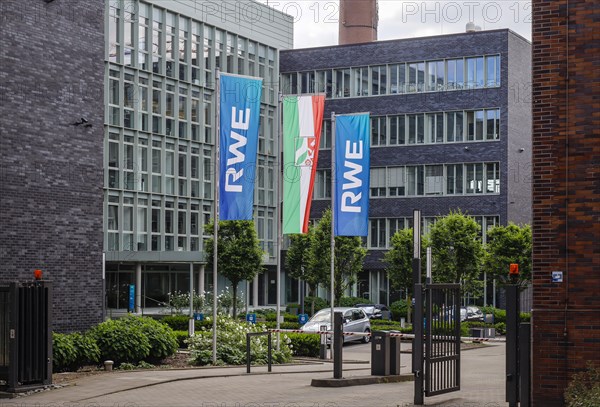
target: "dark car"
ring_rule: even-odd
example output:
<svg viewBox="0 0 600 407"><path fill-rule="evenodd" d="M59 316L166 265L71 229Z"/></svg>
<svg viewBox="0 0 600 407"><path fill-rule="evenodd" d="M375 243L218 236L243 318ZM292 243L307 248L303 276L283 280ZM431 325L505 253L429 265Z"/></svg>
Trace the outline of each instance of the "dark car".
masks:
<svg viewBox="0 0 600 407"><path fill-rule="evenodd" d="M367 315L371 319L382 319L391 320L391 313L389 309L386 305L382 304L357 304L356 307L361 308Z"/></svg>

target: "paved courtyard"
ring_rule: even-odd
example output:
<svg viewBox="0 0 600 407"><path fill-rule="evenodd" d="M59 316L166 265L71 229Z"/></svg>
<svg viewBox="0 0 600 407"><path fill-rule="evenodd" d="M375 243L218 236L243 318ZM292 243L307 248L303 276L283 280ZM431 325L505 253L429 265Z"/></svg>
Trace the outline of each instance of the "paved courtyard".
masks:
<svg viewBox="0 0 600 407"><path fill-rule="evenodd" d="M268 373L266 367L253 367L251 375L246 374L245 367L236 367L159 371L135 371L115 372L82 378L73 385L11 400L0 400L0 407L48 407L121 406L125 407L148 406L259 407L301 407L384 406L401 407L413 405L413 382L380 384L338 388L317 388L310 385L312 378L332 378L332 364L319 362L282 366L273 365L273 373ZM489 407L504 406L504 374L505 359L504 344L495 343L462 352L461 391L424 399L428 406L467 407ZM344 364L344 377L363 376L370 375L370 345L356 345L344 346L344 360L353 362ZM402 373L410 373L410 354L402 353Z"/></svg>

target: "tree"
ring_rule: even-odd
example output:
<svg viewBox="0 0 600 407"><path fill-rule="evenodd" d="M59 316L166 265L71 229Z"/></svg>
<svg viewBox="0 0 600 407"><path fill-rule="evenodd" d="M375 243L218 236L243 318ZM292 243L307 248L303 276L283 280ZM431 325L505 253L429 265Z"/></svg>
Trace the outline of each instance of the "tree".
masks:
<svg viewBox="0 0 600 407"><path fill-rule="evenodd" d="M409 306L408 315L410 316L410 308L411 304L410 295L413 291L413 284L414 284L412 272L413 250L414 246L413 241L413 228L409 229L404 229L397 231L392 237L391 242L391 248L384 256L384 262L387 263L386 271L390 282L393 288L404 290L408 308ZM426 237L422 237L421 246L421 258L425 259L428 242ZM426 267L426 262L422 260L422 273Z"/></svg>
<svg viewBox="0 0 600 407"><path fill-rule="evenodd" d="M459 211L457 212L450 212L447 216L438 218L435 224L431 227L430 238L433 260L433 280L437 282L456 283L461 283L464 291L471 292L479 292L483 287L479 277L484 253L483 247L479 233L481 228L474 219Z"/></svg>
<svg viewBox="0 0 600 407"><path fill-rule="evenodd" d="M219 226L218 239L217 243L218 247L218 271L231 281L233 301L233 314L234 320L237 316L237 289L240 282L246 280L251 280L263 270L262 262L263 250L261 249L253 221L220 221ZM208 239L205 247L207 255L207 269L213 268L213 237ZM211 221L206 227L206 231L212 233L214 224Z"/></svg>
<svg viewBox="0 0 600 407"><path fill-rule="evenodd" d="M310 226L307 234L296 234L290 235L290 245L286 255L286 272L292 277L307 283L310 291L310 295L313 299L311 302L311 315L314 315L314 299L319 284L325 284L328 280L329 275L326 269L315 267L312 258L312 244L314 237L314 229Z"/></svg>
<svg viewBox="0 0 600 407"><path fill-rule="evenodd" d="M510 283L508 272L511 263L515 263L519 265L519 277L518 284L524 286L528 284L531 279L532 263L532 234L530 225L518 226L511 222L508 226L496 226L487 232L486 254L484 264L485 270L502 284Z"/></svg>
<svg viewBox="0 0 600 407"><path fill-rule="evenodd" d="M334 288L334 293L335 303L337 304L342 296L344 291L350 286L355 283L357 274L362 271L363 261L366 256L367 251L362 245L362 241L360 237L337 236L335 240ZM331 209L327 209L323 214L321 219L315 228L311 249L311 267L330 276L330 271L331 251L330 247L331 237L331 226L332 216Z"/></svg>

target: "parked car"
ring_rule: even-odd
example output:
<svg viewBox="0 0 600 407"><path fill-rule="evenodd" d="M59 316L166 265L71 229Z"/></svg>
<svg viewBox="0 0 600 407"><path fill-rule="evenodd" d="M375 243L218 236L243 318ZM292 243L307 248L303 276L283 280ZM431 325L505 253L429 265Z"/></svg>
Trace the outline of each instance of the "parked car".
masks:
<svg viewBox="0 0 600 407"><path fill-rule="evenodd" d="M484 314L479 307L473 306L460 306L460 322L476 321L483 322L484 320ZM451 308L444 307L440 313L438 317L434 318L435 319L441 318L447 321L451 320L453 316L453 309Z"/></svg>
<svg viewBox="0 0 600 407"><path fill-rule="evenodd" d="M355 307L334 307L334 312L343 312L343 332L371 333L370 321L366 314L362 309ZM321 326L326 326L328 331L332 329L331 320L331 308L327 308L319 311L312 317L309 320L306 324L301 327L301 330L305 332L315 332L319 331ZM344 335L344 342L360 340L364 343L368 343L370 339L370 336Z"/></svg>
<svg viewBox="0 0 600 407"><path fill-rule="evenodd" d="M465 307L461 307L461 322L466 321L478 321L483 322L484 320L484 315L482 311L479 307L475 306L467 306Z"/></svg>
<svg viewBox="0 0 600 407"><path fill-rule="evenodd" d="M354 306L363 309L369 318L370 319L384 319L391 320L391 313L389 309L386 305L382 304L357 304Z"/></svg>

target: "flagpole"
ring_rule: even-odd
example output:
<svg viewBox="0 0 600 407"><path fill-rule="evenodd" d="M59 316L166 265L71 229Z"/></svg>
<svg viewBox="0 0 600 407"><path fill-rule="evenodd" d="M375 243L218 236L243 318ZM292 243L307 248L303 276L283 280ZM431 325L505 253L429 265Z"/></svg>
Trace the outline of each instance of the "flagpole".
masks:
<svg viewBox="0 0 600 407"><path fill-rule="evenodd" d="M331 313L330 317L331 325L331 329L333 329L334 314L335 286L334 275L335 277L335 227L334 229L335 221L335 198L336 194L335 187L335 170L336 166L335 153L336 125L336 119L335 112L331 112L332 129L331 160L331 235L330 244L331 248L330 273L330 295ZM334 343L333 338L330 342L331 346L330 358L333 359L333 353Z"/></svg>
<svg viewBox="0 0 600 407"><path fill-rule="evenodd" d="M278 142L278 155L275 161L278 167L276 172L279 176L277 186L277 205L276 216L277 222L276 269L276 288L277 292L276 301L276 312L277 316L276 323L277 335L276 348L278 352L280 349L280 323L281 301L281 258L282 234L282 180L283 174L278 171L283 168L280 162L282 155L283 134L282 129L282 93L279 91L278 96L277 114L278 118L277 124Z"/></svg>
<svg viewBox="0 0 600 407"><path fill-rule="evenodd" d="M217 362L217 300L218 292L217 288L218 270L217 266L218 250L218 234L219 214L218 210L219 198L219 179L220 173L219 169L220 163L220 79L220 71L217 67L215 75L216 82L215 85L216 98L215 129L215 162L214 193L214 211L213 220L214 224L213 229L213 320L212 327L213 331L212 340L212 360L214 366Z"/></svg>

